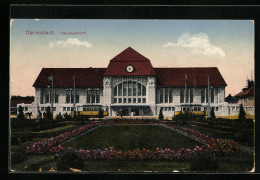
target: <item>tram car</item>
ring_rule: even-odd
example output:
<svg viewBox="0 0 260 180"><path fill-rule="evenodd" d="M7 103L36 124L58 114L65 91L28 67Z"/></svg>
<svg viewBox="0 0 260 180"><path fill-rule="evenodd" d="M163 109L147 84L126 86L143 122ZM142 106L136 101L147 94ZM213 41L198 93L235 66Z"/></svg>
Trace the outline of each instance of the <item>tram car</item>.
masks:
<svg viewBox="0 0 260 180"><path fill-rule="evenodd" d="M208 112L207 111L203 111L202 112L201 107L195 107L197 106L193 107L186 107L188 106L180 108L183 110L179 111L175 111L174 114L175 116L180 114L182 113L183 115L186 111L187 112L191 113L195 115L206 116L208 115Z"/></svg>
<svg viewBox="0 0 260 180"><path fill-rule="evenodd" d="M78 116L96 117L98 117L98 115L101 108L103 111L103 116L108 116L108 108L100 105L82 105L84 106L80 106L76 107L76 112L74 113Z"/></svg>

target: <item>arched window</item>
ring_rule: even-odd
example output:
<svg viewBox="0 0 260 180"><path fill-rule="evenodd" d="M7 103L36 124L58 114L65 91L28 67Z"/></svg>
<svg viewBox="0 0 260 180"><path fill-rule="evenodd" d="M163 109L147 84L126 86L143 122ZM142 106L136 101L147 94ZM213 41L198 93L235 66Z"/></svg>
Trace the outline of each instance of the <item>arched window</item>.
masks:
<svg viewBox="0 0 260 180"><path fill-rule="evenodd" d="M135 81L125 81L121 83L120 83L115 86L113 90L114 92L114 103L146 103L146 87L140 83ZM137 97L139 97L141 98L137 101L136 102Z"/></svg>

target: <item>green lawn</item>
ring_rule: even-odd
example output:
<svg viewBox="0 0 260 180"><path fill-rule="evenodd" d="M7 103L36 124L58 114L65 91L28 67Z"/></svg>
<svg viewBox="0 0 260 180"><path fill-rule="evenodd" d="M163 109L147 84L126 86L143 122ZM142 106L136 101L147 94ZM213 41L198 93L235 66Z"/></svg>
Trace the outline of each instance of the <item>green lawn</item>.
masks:
<svg viewBox="0 0 260 180"><path fill-rule="evenodd" d="M51 133L64 130L74 128L72 127L76 127L76 125L75 125L69 124L71 125L67 125L55 128L51 129L49 129L37 132L38 133Z"/></svg>
<svg viewBox="0 0 260 180"><path fill-rule="evenodd" d="M164 127L157 125L118 125L114 126L101 126L94 130L84 134L62 145L64 146L78 148L87 148L92 149L113 147L114 149L126 151L124 150L130 150L139 148L143 148L154 149L158 147L161 148L171 148L175 149L182 148L193 148L197 145L201 145L202 144L190 138L173 131Z"/></svg>

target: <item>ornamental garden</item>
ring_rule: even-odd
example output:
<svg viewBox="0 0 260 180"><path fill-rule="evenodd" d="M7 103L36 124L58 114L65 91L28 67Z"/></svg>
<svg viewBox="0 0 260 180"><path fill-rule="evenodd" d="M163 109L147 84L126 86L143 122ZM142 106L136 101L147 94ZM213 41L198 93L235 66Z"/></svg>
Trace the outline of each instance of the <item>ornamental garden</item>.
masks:
<svg viewBox="0 0 260 180"><path fill-rule="evenodd" d="M252 119L242 114L236 118L217 118L213 116L207 119L203 116L195 115L188 113L180 114L170 119L164 119L162 114L157 118L144 118L129 119L125 117L115 118L103 118L103 117L92 119L58 115L53 119L48 114L48 110L43 120L26 119L21 109L19 115L15 118L11 118L11 151L10 170L17 172L50 172L55 173L64 171L78 173L101 172L216 172L245 172L252 171L254 167L254 123Z"/></svg>

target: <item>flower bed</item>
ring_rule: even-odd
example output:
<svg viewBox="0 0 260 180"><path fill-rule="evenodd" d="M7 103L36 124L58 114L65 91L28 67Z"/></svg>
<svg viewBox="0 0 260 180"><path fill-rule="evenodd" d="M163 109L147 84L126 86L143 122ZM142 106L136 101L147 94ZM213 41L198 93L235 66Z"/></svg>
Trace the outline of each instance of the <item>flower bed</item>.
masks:
<svg viewBox="0 0 260 180"><path fill-rule="evenodd" d="M72 148L66 148L61 146L60 144L89 130L100 125L119 124L156 124L171 128L176 131L186 135L202 142L206 144L192 148L194 149L185 148L181 148L176 150L172 149L162 149L158 148L154 150L144 149L140 149L130 150L123 152L114 150L113 148L101 150L97 149L97 150L82 149L77 152L86 160L186 160L192 158L196 153L201 152L214 156L225 156L237 154L239 151L234 141L221 141L217 139L211 138L206 135L196 131L174 125L170 123L162 122L155 122L133 121L123 121L119 122L107 121L101 122L93 122L87 125L78 128L70 132L66 132L58 136L47 139L40 142L34 143L31 147L27 146L27 153L32 154L60 154L61 152L70 150Z"/></svg>

